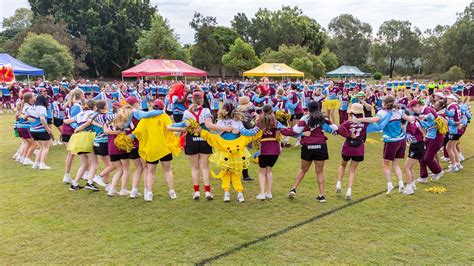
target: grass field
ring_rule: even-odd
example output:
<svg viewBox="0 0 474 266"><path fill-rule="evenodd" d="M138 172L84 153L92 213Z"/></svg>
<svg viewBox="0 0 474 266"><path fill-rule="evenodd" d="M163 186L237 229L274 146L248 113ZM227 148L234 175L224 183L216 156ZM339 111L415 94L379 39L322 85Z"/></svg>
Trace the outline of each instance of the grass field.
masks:
<svg viewBox="0 0 474 266"><path fill-rule="evenodd" d="M299 189L297 198L291 201L286 197L299 167L299 148L285 149L274 169L274 200L262 202L254 199L258 192L258 182L244 183L246 203L238 204L233 193L230 205L222 202L223 193L218 180L212 180L216 200L209 202L203 200L196 202L192 200L192 184L187 160L183 154L172 163L178 197L175 201L168 199L166 184L159 168L156 177L154 202L147 203L140 199L108 198L104 192L93 193L85 190L70 192L62 182L65 146L53 147L47 162L53 169L46 171L34 170L13 162L10 158L20 142L12 136L13 115L0 115L0 126L0 264L36 263L53 264L111 264L194 264L200 262L224 264L342 264L375 264L398 263L423 264L474 264L474 228L473 187L474 159L465 161L463 172L447 175L435 184L419 185L416 195L406 196L396 193L386 196L383 192L386 187L381 168L382 143L367 144L366 159L359 169L351 204L335 193L336 172L340 159L341 137L329 136L330 158L325 167L327 204L316 202L317 188L314 171L309 172ZM474 156L474 133L470 129L462 141L466 158ZM441 184L449 190L444 194L430 194L422 189ZM250 171L255 178L257 167L252 164ZM378 134L370 137L379 140ZM77 170L77 160L73 166Z"/></svg>

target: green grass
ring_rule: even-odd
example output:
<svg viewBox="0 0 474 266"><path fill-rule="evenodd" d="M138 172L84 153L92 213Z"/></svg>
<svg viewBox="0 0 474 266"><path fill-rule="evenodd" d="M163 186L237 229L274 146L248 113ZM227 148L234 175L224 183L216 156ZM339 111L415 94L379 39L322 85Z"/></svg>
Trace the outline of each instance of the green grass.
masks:
<svg viewBox="0 0 474 266"><path fill-rule="evenodd" d="M290 202L286 196L299 166L299 148L285 149L274 169L274 200L262 202L255 199L258 189L258 182L244 183L246 200L243 205L236 202L234 192L230 204L223 204L219 180L212 180L216 201L192 201L192 184L187 160L183 154L172 163L178 200L172 201L167 198L167 189L161 170L157 171L154 202L146 203L141 199L108 198L104 192L94 193L87 191L70 192L62 182L65 146L53 147L47 162L53 169L48 171L33 170L15 163L10 158L19 144L11 132L12 115L0 115L0 124L0 258L0 264L39 263L72 263L77 264L106 263L135 264L139 263L160 264L182 263L191 264L226 251L247 242L282 229L348 203L334 192L334 188L342 138L329 136L330 158L325 167L327 203L321 204L316 201L317 188L314 171L309 172L298 191L298 198ZM437 183L449 190L444 194L430 194L422 190L430 185L420 185L415 195L409 197L395 193L389 196L381 195L352 206L268 240L242 249L214 262L222 264L238 264L242 263L261 264L304 263L308 264L343 263L365 264L402 263L424 264L447 263L474 264L474 237L473 184L474 160L468 160L462 173L448 175ZM367 144L366 161L360 166L353 192L354 200L384 190L386 186L382 173L380 159L383 144ZM469 130L463 138L464 153L466 157L474 156L473 130ZM257 167L252 164L250 171L255 178ZM77 160L73 169L77 169Z"/></svg>

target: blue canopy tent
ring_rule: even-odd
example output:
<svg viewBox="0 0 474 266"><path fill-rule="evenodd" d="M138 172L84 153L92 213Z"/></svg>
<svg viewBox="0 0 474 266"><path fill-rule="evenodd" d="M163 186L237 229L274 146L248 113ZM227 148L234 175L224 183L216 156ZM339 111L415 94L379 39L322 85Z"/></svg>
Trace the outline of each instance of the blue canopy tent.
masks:
<svg viewBox="0 0 474 266"><path fill-rule="evenodd" d="M4 65L11 64L11 66L15 75L26 75L28 79L28 83L29 81L29 76L43 76L44 78L44 70L42 69L31 66L19 60L18 60L6 53L0 53L0 65Z"/></svg>

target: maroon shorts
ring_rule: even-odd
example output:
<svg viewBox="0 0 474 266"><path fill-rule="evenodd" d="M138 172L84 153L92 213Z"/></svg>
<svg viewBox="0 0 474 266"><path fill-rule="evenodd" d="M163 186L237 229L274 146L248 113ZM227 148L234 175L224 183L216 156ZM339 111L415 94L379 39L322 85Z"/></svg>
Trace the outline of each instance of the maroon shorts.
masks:
<svg viewBox="0 0 474 266"><path fill-rule="evenodd" d="M3 102L6 103L11 103L12 101L12 97L10 96L2 96Z"/></svg>
<svg viewBox="0 0 474 266"><path fill-rule="evenodd" d="M403 159L405 156L406 147L406 143L405 139L395 142L385 142L384 144L383 159L392 161L395 159Z"/></svg>
<svg viewBox="0 0 474 266"><path fill-rule="evenodd" d="M18 132L20 137L23 139L29 139L33 137L31 135L29 129L25 128L18 128Z"/></svg>

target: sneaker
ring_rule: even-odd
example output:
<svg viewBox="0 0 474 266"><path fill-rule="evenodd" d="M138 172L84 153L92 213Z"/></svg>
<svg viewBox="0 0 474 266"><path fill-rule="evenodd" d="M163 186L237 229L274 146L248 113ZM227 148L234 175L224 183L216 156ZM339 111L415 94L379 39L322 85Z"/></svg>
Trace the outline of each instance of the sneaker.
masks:
<svg viewBox="0 0 474 266"><path fill-rule="evenodd" d="M18 155L15 159L15 162L17 162L21 163L23 160L23 158L19 156Z"/></svg>
<svg viewBox="0 0 474 266"><path fill-rule="evenodd" d="M272 193L266 193L265 195L266 199L272 199L273 198Z"/></svg>
<svg viewBox="0 0 474 266"><path fill-rule="evenodd" d="M34 163L31 159L27 158L24 158L22 162L23 165L33 165Z"/></svg>
<svg viewBox="0 0 474 266"><path fill-rule="evenodd" d="M34 149L33 154L37 155L39 153L39 149L36 150L35 151Z"/></svg>
<svg viewBox="0 0 474 266"><path fill-rule="evenodd" d="M101 175L97 175L93 178L93 182L94 182L100 186L105 187L106 185L104 181L103 182L103 177L99 176Z"/></svg>
<svg viewBox="0 0 474 266"><path fill-rule="evenodd" d="M459 158L461 162L464 161L465 161L465 156L464 158L463 154L459 154Z"/></svg>
<svg viewBox="0 0 474 266"><path fill-rule="evenodd" d="M94 183L91 184L87 183L85 187L85 189L87 189L93 191L100 191L100 187L99 189L98 187L94 185Z"/></svg>
<svg viewBox="0 0 474 266"><path fill-rule="evenodd" d="M211 200L215 199L214 198L212 193L208 191L206 191L205 194L205 198L210 201Z"/></svg>
<svg viewBox="0 0 474 266"><path fill-rule="evenodd" d="M85 171L82 176L81 179L86 180L88 180L87 176L88 177L89 176L89 172L87 171Z"/></svg>
<svg viewBox="0 0 474 266"><path fill-rule="evenodd" d="M428 178L427 177L423 178L424 177L420 177L414 181L417 183L427 183L428 182Z"/></svg>
<svg viewBox="0 0 474 266"><path fill-rule="evenodd" d="M341 193L341 188L342 190L341 186L341 182L339 181L337 181L336 186L336 193Z"/></svg>
<svg viewBox="0 0 474 266"><path fill-rule="evenodd" d="M141 196L141 193L138 192L138 190L133 190L133 188L130 194L129 198L134 199L135 199Z"/></svg>
<svg viewBox="0 0 474 266"><path fill-rule="evenodd" d="M230 192L225 192L224 195L224 202L230 202Z"/></svg>
<svg viewBox="0 0 474 266"><path fill-rule="evenodd" d="M447 171L445 172L455 172L459 171L459 170L456 165L449 165Z"/></svg>
<svg viewBox="0 0 474 266"><path fill-rule="evenodd" d="M447 162L448 162L451 160L447 157L442 156L441 158L440 156L440 160Z"/></svg>
<svg viewBox="0 0 474 266"><path fill-rule="evenodd" d="M110 198L111 197L118 196L119 194L116 189L114 189L110 188L107 194Z"/></svg>
<svg viewBox="0 0 474 266"><path fill-rule="evenodd" d="M290 190L289 193L288 197L291 199L295 198L296 196L296 189L294 188Z"/></svg>
<svg viewBox="0 0 474 266"><path fill-rule="evenodd" d="M403 191L403 194L407 195L411 195L415 193L415 192L412 186L408 185Z"/></svg>
<svg viewBox="0 0 474 266"><path fill-rule="evenodd" d="M147 191L147 192L144 197L144 200L148 202L152 202L153 200L153 193L151 191Z"/></svg>
<svg viewBox="0 0 474 266"><path fill-rule="evenodd" d="M254 181L254 179L248 176L249 177L243 177L243 181L247 182L250 181Z"/></svg>
<svg viewBox="0 0 474 266"><path fill-rule="evenodd" d="M410 186L414 189L412 190L417 190L416 182L412 182L412 183L408 185Z"/></svg>
<svg viewBox="0 0 474 266"><path fill-rule="evenodd" d="M109 192L111 188L109 187L111 187L110 184L106 184L105 188L103 189L107 192Z"/></svg>
<svg viewBox="0 0 474 266"><path fill-rule="evenodd" d="M57 142L56 141L52 141L52 145L55 146L57 145Z"/></svg>
<svg viewBox="0 0 474 266"><path fill-rule="evenodd" d="M266 199L266 195L262 193L258 194L256 197L256 199L261 200L265 200Z"/></svg>
<svg viewBox="0 0 474 266"><path fill-rule="evenodd" d="M121 189L120 193L119 191L119 196L129 196L130 195L130 191L129 191L125 189Z"/></svg>
<svg viewBox="0 0 474 266"><path fill-rule="evenodd" d="M57 143L58 145L62 145L65 144L61 141L58 141Z"/></svg>
<svg viewBox="0 0 474 266"><path fill-rule="evenodd" d="M245 202L245 200L242 192L239 192L237 195L237 199L239 203L241 203Z"/></svg>
<svg viewBox="0 0 474 266"><path fill-rule="evenodd" d="M460 170L464 169L463 168L462 164L458 163L457 166L458 169Z"/></svg>
<svg viewBox="0 0 474 266"><path fill-rule="evenodd" d="M80 184L76 185L71 184L70 188L68 189L71 191L79 190L84 188L85 187L78 185Z"/></svg>
<svg viewBox="0 0 474 266"><path fill-rule="evenodd" d="M63 183L70 184L72 184L72 180L69 174L65 174L63 178Z"/></svg>
<svg viewBox="0 0 474 266"><path fill-rule="evenodd" d="M390 193L394 188L393 184L391 183L387 183L387 192L386 193L387 195L390 194Z"/></svg>
<svg viewBox="0 0 474 266"><path fill-rule="evenodd" d="M347 191L345 197L346 200L352 200L352 198L351 191Z"/></svg>
<svg viewBox="0 0 474 266"><path fill-rule="evenodd" d="M38 169L39 168L39 164L35 163L33 163L32 168L33 169Z"/></svg>
<svg viewBox="0 0 474 266"><path fill-rule="evenodd" d="M171 190L168 192L169 198L173 200L177 198L176 192L173 190Z"/></svg>
<svg viewBox="0 0 474 266"><path fill-rule="evenodd" d="M403 193L403 191L405 187L403 181L399 181L399 193Z"/></svg>
<svg viewBox="0 0 474 266"><path fill-rule="evenodd" d="M40 163L38 167L38 169L43 170L48 170L52 168L43 163Z"/></svg>
<svg viewBox="0 0 474 266"><path fill-rule="evenodd" d="M432 180L437 181L435 180L439 180L442 176L443 177L445 172L443 171L439 172L441 173L435 174L432 176Z"/></svg>
<svg viewBox="0 0 474 266"><path fill-rule="evenodd" d="M323 195L318 195L316 199L321 203L325 203L326 201L325 196Z"/></svg>
<svg viewBox="0 0 474 266"><path fill-rule="evenodd" d="M195 191L193 195L193 199L195 200L199 200L200 198L200 191Z"/></svg>

